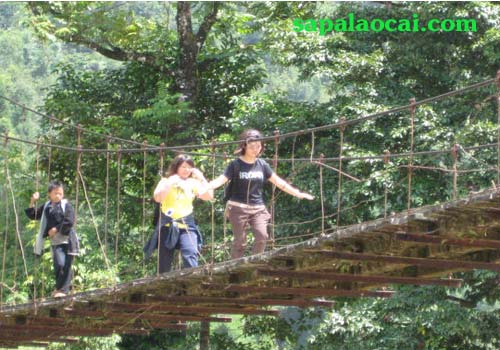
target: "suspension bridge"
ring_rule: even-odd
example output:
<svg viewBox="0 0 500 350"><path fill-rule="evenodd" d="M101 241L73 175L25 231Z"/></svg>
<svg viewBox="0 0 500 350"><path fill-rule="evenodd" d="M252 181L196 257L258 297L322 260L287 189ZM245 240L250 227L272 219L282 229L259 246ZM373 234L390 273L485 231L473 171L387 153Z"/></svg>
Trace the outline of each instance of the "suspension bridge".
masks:
<svg viewBox="0 0 500 350"><path fill-rule="evenodd" d="M47 150L47 175L54 164L51 155L52 150L76 154L74 199L76 211L80 208L78 223L90 223L103 256L103 263L109 267L113 262L107 254L114 254L115 263L119 258L120 229L112 236L106 209L104 223L96 223L89 187L86 183L82 165L89 155L100 156L106 164L105 208L109 206L110 182L116 183L115 226L120 224L120 203L125 199L121 190L123 170L120 165L126 155L138 154L143 156L143 179L145 183L148 154L157 155L159 167L163 173L164 153L206 149L206 153L192 152L212 161L214 175L217 161L224 163L224 154L215 151L236 144L232 142L177 146L152 145L94 132L28 108L7 97L1 97L26 112L37 113L55 123L76 130L76 146L60 145L53 142L30 141L4 134L5 202L11 203L12 213L5 215L0 312L0 347L15 347L22 345L45 346L51 342L76 343L79 336L105 336L113 334L148 334L155 329L185 330L188 322L231 322L232 315L263 315L279 318L281 307L334 307L336 297L371 297L390 298L394 293L393 284L436 285L452 288L460 287L463 281L451 277L453 272L482 269L500 272L500 71L496 77L461 89L389 110L349 120L340 118L338 123L267 137L263 140L274 143L274 158L270 159L275 170L280 162L291 164L294 173L316 171L318 176L320 211L315 219L301 222L278 222L287 215L276 211L275 204L280 196L273 190L270 204L272 216L269 250L264 253L235 260L216 261L215 250L226 248L215 244L213 227L218 213L212 202L212 234L207 245L211 252L200 267L147 276L122 283L113 283L105 288L77 291L64 298L54 299L36 292L28 303L3 303L3 297L9 292L5 257L8 237L13 236L23 261L24 277L30 276L13 189L15 184L9 171L8 147L15 142L32 148L36 154L36 187L40 181L39 161L42 148ZM418 117L418 107L477 91L484 91L497 120L497 142L467 145L451 144L448 149L417 149L416 123L425 117ZM395 115L408 122L410 129L407 151L393 154L381 147L379 154L360 157L349 155L345 142L347 129ZM380 193L367 194L366 202L376 201L382 209L372 219L349 222L353 210L367 203L347 203L342 197L347 186L373 180L397 171L397 180L384 184ZM413 185L418 176L426 176L430 172L438 175L447 191L439 204L414 206ZM279 143L291 139L295 143L298 137L311 137L308 146L309 157L279 157ZM316 153L315 146L323 131L338 130L338 154L331 157ZM85 134L105 140L104 148L84 148L82 140ZM296 227L297 235L288 236L289 243L277 244L281 237L274 233ZM324 187L337 185L336 205L324 196ZM348 165L357 162L373 165L370 170L357 173ZM402 195L406 197L404 208L395 213L391 201L401 200ZM143 186L142 207L142 222L145 227L147 194ZM110 177L111 154L116 155L114 182ZM78 199L81 191L85 200Z"/></svg>

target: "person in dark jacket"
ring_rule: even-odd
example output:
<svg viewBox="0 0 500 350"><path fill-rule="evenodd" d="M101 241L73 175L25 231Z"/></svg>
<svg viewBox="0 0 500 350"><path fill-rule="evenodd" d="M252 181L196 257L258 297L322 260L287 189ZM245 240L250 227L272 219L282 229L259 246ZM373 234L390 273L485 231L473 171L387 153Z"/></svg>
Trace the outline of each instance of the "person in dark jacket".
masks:
<svg viewBox="0 0 500 350"><path fill-rule="evenodd" d="M51 243L51 250L56 283L52 296L57 298L64 297L68 294L71 288L72 278L72 264L74 256L79 254L79 245L74 228L75 214L74 210L70 203L64 197L64 189L62 184L57 181L51 181L48 186L48 194L49 200L44 204L36 209L35 204L40 198L40 194L36 192L32 194L29 207L24 210L29 219L41 221L40 228L36 240L34 250L36 255L41 256L43 252L44 239L49 236Z"/></svg>

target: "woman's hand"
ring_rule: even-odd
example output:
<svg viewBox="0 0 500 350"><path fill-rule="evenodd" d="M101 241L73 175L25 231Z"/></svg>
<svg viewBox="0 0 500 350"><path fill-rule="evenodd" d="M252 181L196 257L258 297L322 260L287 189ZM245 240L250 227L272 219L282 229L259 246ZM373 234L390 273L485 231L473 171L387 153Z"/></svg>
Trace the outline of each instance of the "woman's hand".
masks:
<svg viewBox="0 0 500 350"><path fill-rule="evenodd" d="M302 192L299 192L299 194L298 198L300 199L304 199L313 200L315 197L310 194Z"/></svg>
<svg viewBox="0 0 500 350"><path fill-rule="evenodd" d="M206 181L206 180L203 173L198 169L197 168L193 168L191 174L193 178L202 182Z"/></svg>

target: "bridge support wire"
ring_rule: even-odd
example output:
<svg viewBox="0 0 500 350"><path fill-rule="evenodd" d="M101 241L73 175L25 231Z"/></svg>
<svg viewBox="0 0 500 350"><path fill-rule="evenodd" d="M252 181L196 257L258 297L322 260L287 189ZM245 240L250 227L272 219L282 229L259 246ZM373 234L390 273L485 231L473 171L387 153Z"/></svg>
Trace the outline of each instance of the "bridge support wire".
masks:
<svg viewBox="0 0 500 350"><path fill-rule="evenodd" d="M106 166L105 189L105 197L104 220L104 251L107 251L108 238L108 234L109 204L109 179L110 171L109 173L110 163L110 151L109 153L110 147L109 138L106 138Z"/></svg>
<svg viewBox="0 0 500 350"><path fill-rule="evenodd" d="M451 153L453 160L453 200L457 200L457 191L458 171L457 166L458 154L460 146L456 144L451 148Z"/></svg>
<svg viewBox="0 0 500 350"><path fill-rule="evenodd" d="M118 145L117 158L117 188L116 211L115 234L115 243L114 258L115 268L119 260L118 259L119 236L120 226L120 215L121 217L120 208L120 204L121 198L120 194L121 184L121 158L122 156L121 151L121 147L122 146Z"/></svg>
<svg viewBox="0 0 500 350"><path fill-rule="evenodd" d="M33 288L33 302L36 310L37 306L37 286L39 279L39 270L41 258L35 257L34 265ZM40 145L39 140L37 140L36 149L36 162L35 167L36 165L35 174L35 192L39 192L40 183L39 176L39 169L40 149ZM37 202L34 203L35 208L37 208Z"/></svg>
<svg viewBox="0 0 500 350"><path fill-rule="evenodd" d="M272 184L271 204L270 208L271 214L271 224L270 237L271 249L274 249L275 243L275 211L276 205L275 207L276 195L276 185ZM279 134L280 134L279 130L275 130L274 133L275 138L274 139L274 147L273 168L275 173L277 173L278 162L279 140Z"/></svg>
<svg viewBox="0 0 500 350"><path fill-rule="evenodd" d="M79 175L81 164L81 158L82 154L81 149L82 149L81 142L81 130L78 124L77 131L77 149L78 147L77 156L76 176L75 183L75 213L74 226L76 230L76 228L78 219L79 197Z"/></svg>
<svg viewBox="0 0 500 350"><path fill-rule="evenodd" d="M324 202L323 181L323 166L319 165L319 178L320 192L321 212L321 235L325 235L325 213ZM320 162L323 163L324 155L322 152L320 155Z"/></svg>
<svg viewBox="0 0 500 350"><path fill-rule="evenodd" d="M388 190L387 181L384 181L384 219L388 218L387 217L388 201ZM389 150L385 150L384 153L384 159L383 157L384 165L384 171L386 172L388 171L388 167L389 161L390 152Z"/></svg>
<svg viewBox="0 0 500 350"><path fill-rule="evenodd" d="M10 194L11 194L13 210L15 219L15 225L16 235L18 242L21 254L23 260L24 270L26 278L28 278L28 272L26 260L24 252L23 244L20 233L19 224L19 219L17 211L15 197L13 189L12 184L9 168L8 145L8 136L6 136L5 143L6 152L5 163L5 169L7 182ZM6 204L8 207L8 202Z"/></svg>
<svg viewBox="0 0 500 350"><path fill-rule="evenodd" d="M143 189L142 196L142 217L141 238L141 248L145 246L145 235L146 227L145 223L146 215L146 179L147 157L147 139L143 143L144 150L143 155L143 168L142 191ZM145 255L143 248L141 249L142 252L142 265L143 275L145 278L146 274Z"/></svg>
<svg viewBox="0 0 500 350"><path fill-rule="evenodd" d="M346 124L345 125L346 119L345 117L341 117L340 120L341 125L339 128L340 133L339 156L339 163L338 182L337 205L337 216L336 225L337 231L340 226L340 214L341 210L342 192L342 159L343 151L344 135Z"/></svg>
<svg viewBox="0 0 500 350"><path fill-rule="evenodd" d="M3 292L5 277L6 258L8 238L9 216L9 207L10 206L6 205L5 218L4 237L3 248L2 265L2 269L0 281L0 308L2 307L3 303ZM3 188L4 199L4 203L8 203L8 195L7 190L5 185Z"/></svg>
<svg viewBox="0 0 500 350"><path fill-rule="evenodd" d="M108 270L110 270L110 267L109 260L105 251L103 243L100 237L100 235L98 231L98 226L96 222L95 217L93 213L92 206L90 202L86 188L86 187L83 176L79 168L78 170L78 174L79 178L81 181L83 191L85 198L89 211L96 234L97 239L104 257L104 261Z"/></svg>
<svg viewBox="0 0 500 350"><path fill-rule="evenodd" d="M496 77L497 93L496 100L497 98L497 182L496 184L497 190L500 186L500 70L498 70L497 73Z"/></svg>
<svg viewBox="0 0 500 350"><path fill-rule="evenodd" d="M211 258L210 263L212 267L214 263L215 241L215 203L213 199L210 204L211 204ZM216 178L215 177L215 168L216 164L215 151L215 143L213 140L211 149L212 161L212 179ZM210 272L212 271L210 268Z"/></svg>
<svg viewBox="0 0 500 350"><path fill-rule="evenodd" d="M161 204L158 204L159 206L158 210L160 211L158 217L158 221L157 226L159 230L158 231L158 237L157 250L158 254L157 255L157 276L159 276L160 272L160 252L161 232L160 224L161 222ZM164 152L163 147L160 151L160 177L164 177ZM164 147L165 143L162 143L161 146Z"/></svg>
<svg viewBox="0 0 500 350"><path fill-rule="evenodd" d="M407 208L409 212L411 208L412 179L413 167L414 138L414 123L416 108L416 99L414 98L409 99L410 105L410 128L411 126L410 135L410 147L408 167L408 187L407 204Z"/></svg>

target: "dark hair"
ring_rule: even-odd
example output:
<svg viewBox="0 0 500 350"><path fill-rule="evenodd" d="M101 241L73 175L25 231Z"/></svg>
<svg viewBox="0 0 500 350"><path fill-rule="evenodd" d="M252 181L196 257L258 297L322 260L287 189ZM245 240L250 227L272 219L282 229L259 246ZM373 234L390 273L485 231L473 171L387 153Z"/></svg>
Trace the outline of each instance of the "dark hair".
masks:
<svg viewBox="0 0 500 350"><path fill-rule="evenodd" d="M48 184L48 193L49 193L53 190L57 188L63 188L64 190L64 187L62 183L56 180L52 181Z"/></svg>
<svg viewBox="0 0 500 350"><path fill-rule="evenodd" d="M247 144L263 138L262 134L258 130L254 129L247 129L240 134L239 139L241 141L238 148L234 153L236 154L245 155L246 148ZM262 148L259 154L261 154L264 150L264 145L262 141L258 141L261 143Z"/></svg>
<svg viewBox="0 0 500 350"><path fill-rule="evenodd" d="M169 169L167 173L167 176L171 176L177 173L179 167L185 162L190 165L190 166L195 167L194 162L189 156L181 154L178 154L174 159L170 165Z"/></svg>

